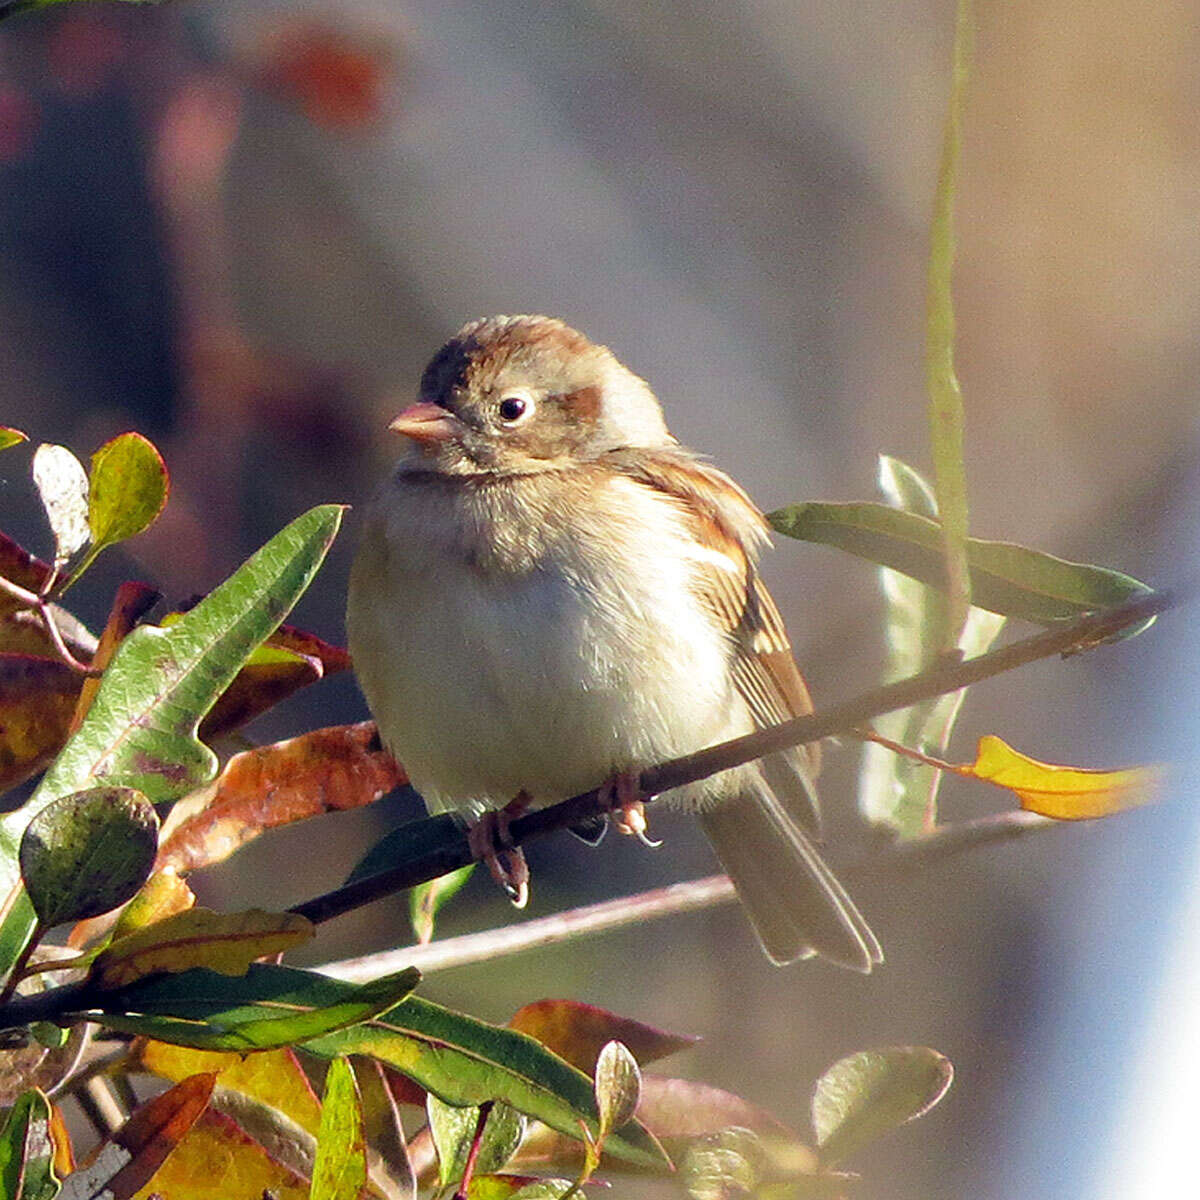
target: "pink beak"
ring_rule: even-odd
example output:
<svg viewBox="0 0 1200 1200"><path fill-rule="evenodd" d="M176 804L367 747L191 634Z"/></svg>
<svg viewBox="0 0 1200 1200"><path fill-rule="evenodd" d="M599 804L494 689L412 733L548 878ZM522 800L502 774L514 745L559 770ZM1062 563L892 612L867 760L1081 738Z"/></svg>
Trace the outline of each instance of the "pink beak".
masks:
<svg viewBox="0 0 1200 1200"><path fill-rule="evenodd" d="M399 414L389 425L389 429L422 444L444 442L456 437L460 429L460 424L453 414L440 406L429 401L422 401L411 406Z"/></svg>

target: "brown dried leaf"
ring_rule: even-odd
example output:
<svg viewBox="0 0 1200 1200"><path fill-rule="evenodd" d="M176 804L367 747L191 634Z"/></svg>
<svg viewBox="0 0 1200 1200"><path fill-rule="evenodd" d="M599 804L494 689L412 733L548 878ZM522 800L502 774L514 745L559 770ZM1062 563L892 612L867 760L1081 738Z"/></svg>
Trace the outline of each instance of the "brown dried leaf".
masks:
<svg viewBox="0 0 1200 1200"><path fill-rule="evenodd" d="M63 745L83 678L59 660L28 655L0 653L0 791L13 787L45 767Z"/></svg>
<svg viewBox="0 0 1200 1200"><path fill-rule="evenodd" d="M667 1032L579 1001L546 999L527 1004L516 1012L508 1023L510 1027L530 1035L573 1065L591 1075L602 1047L609 1041L618 1040L630 1049L639 1064L655 1061L696 1044L701 1039L695 1036Z"/></svg>
<svg viewBox="0 0 1200 1200"><path fill-rule="evenodd" d="M0 533L0 576L31 592L39 593L49 581L53 571L50 564L31 554L5 534ZM0 613L12 611L21 607L20 601L0 590Z"/></svg>
<svg viewBox="0 0 1200 1200"><path fill-rule="evenodd" d="M157 867L183 873L221 861L266 830L333 811L351 809L370 803L405 781L407 777L387 752L380 748L374 723L364 723L320 729L276 744L243 752L230 759L212 791L211 800L199 811L191 813L165 835L160 848Z"/></svg>

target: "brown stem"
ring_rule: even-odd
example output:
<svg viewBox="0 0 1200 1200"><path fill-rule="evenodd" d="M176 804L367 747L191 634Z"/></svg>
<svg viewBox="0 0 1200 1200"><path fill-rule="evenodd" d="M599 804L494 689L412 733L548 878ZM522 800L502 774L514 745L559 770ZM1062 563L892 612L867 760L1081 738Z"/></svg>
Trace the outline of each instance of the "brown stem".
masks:
<svg viewBox="0 0 1200 1200"><path fill-rule="evenodd" d="M68 648L51 610L49 600L38 596L35 606L54 647L62 661L74 671L89 677L96 674L89 665L79 661Z"/></svg>
<svg viewBox="0 0 1200 1200"><path fill-rule="evenodd" d="M1064 627L1051 629L969 660L940 662L930 669L829 708L785 722L643 771L638 782L641 796L649 798L778 751L855 730L883 713L901 709L1053 655L1070 654L1093 648L1124 630L1179 605L1176 594L1161 590L1104 612L1086 616ZM468 864L474 859L465 837L428 853L295 906L292 910L318 924ZM514 845L608 812L601 787L511 821L510 834Z"/></svg>
<svg viewBox="0 0 1200 1200"><path fill-rule="evenodd" d="M969 769L962 766L924 753L880 734L867 726L851 731L853 736L865 741L870 741L900 756L946 772L963 775L970 774Z"/></svg>
<svg viewBox="0 0 1200 1200"><path fill-rule="evenodd" d="M325 964L317 968L322 973L351 982L365 982L413 965L424 975L581 938L662 918L710 908L736 900L736 891L726 875L715 875L569 910L559 914L425 944L402 947ZM1030 833L1061 827L1063 823L1021 810L1013 810L949 826L903 841L839 867L839 875L876 877L881 870L899 871L928 865L954 853L1018 838Z"/></svg>

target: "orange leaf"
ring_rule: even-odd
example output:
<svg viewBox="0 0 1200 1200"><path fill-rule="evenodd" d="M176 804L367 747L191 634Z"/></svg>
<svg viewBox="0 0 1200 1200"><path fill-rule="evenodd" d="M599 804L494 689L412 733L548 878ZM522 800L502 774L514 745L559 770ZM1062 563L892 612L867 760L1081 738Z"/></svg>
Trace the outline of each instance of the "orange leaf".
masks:
<svg viewBox="0 0 1200 1200"><path fill-rule="evenodd" d="M151 1179L207 1107L216 1079L215 1073L192 1076L141 1107L102 1146L92 1162L65 1182L65 1189L69 1195L102 1196L107 1200L128 1200Z"/></svg>
<svg viewBox="0 0 1200 1200"><path fill-rule="evenodd" d="M275 1159L264 1147L248 1135L231 1117L210 1109L202 1114L175 1151L138 1194L138 1200L147 1200L154 1194L175 1200L254 1200L266 1194L280 1200L308 1200L309 1183L295 1172Z"/></svg>
<svg viewBox="0 0 1200 1200"><path fill-rule="evenodd" d="M961 773L1013 790L1020 800L1022 808L1049 817L1066 820L1102 817L1149 802L1166 773L1162 766L1145 766L1112 771L1088 770L1039 762L1014 750L998 737L988 734L979 740L976 763L959 768Z"/></svg>
<svg viewBox="0 0 1200 1200"><path fill-rule="evenodd" d="M201 724L200 737L209 740L220 734L239 728L299 690L319 680L323 676L320 661L313 657L291 654L273 661L251 662L244 666Z"/></svg>
<svg viewBox="0 0 1200 1200"><path fill-rule="evenodd" d="M353 808L370 803L407 780L405 775L388 753L380 748L374 723L364 723L320 729L279 743L244 752L230 759L202 808L185 816L172 830L169 826L159 850L157 866L183 873L221 861L265 830L329 812Z"/></svg>
<svg viewBox="0 0 1200 1200"><path fill-rule="evenodd" d="M252 961L293 948L314 936L315 928L305 917L290 913L272 913L256 909L226 915L196 906L116 940L98 956L93 966L93 979L103 987L122 987L148 975L161 972L177 973L201 966L228 976L244 975Z"/></svg>
<svg viewBox="0 0 1200 1200"><path fill-rule="evenodd" d="M31 776L47 764L64 743L83 677L58 660L22 654L0 654L0 791L7 790Z"/></svg>
<svg viewBox="0 0 1200 1200"><path fill-rule="evenodd" d="M68 938L68 945L78 950L92 941L98 941L109 929L113 929L113 938L119 938L190 908L195 904L195 897L184 880L169 869L153 873L135 897L122 910L79 922L73 928Z"/></svg>
<svg viewBox="0 0 1200 1200"><path fill-rule="evenodd" d="M254 1052L244 1055L233 1052L204 1051L148 1040L137 1043L135 1054L144 1069L167 1080L177 1081L200 1072L217 1072L220 1086L247 1096L283 1113L303 1129L316 1137L320 1124L320 1103L294 1053L289 1049Z"/></svg>
<svg viewBox="0 0 1200 1200"><path fill-rule="evenodd" d="M594 1069L600 1049L610 1040L618 1040L626 1045L640 1064L654 1061L696 1044L701 1039L695 1036L669 1033L590 1005L570 1000L540 1000L526 1005L517 1011L508 1023L510 1027L530 1035L573 1065L590 1075Z"/></svg>
<svg viewBox="0 0 1200 1200"><path fill-rule="evenodd" d="M53 1151L53 1165L55 1173L61 1180L75 1170L75 1157L69 1132L61 1110L56 1104L51 1103L49 1128Z"/></svg>

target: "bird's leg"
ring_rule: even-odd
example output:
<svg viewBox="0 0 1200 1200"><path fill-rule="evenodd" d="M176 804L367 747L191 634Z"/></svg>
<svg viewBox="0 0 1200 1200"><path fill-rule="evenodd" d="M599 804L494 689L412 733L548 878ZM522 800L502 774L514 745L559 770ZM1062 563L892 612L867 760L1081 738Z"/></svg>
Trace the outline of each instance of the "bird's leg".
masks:
<svg viewBox="0 0 1200 1200"><path fill-rule="evenodd" d="M475 859L484 862L493 878L508 896L514 907L524 908L528 900L529 890L529 870L521 848L513 844L509 828L511 821L523 815L532 803L528 792L522 791L509 804L498 810L489 810L468 829L468 844Z"/></svg>
<svg viewBox="0 0 1200 1200"><path fill-rule="evenodd" d="M640 771L625 771L614 774L601 788L601 800L609 810L614 825L620 834L635 836L645 845L651 848L658 848L662 843L648 837L644 803L641 798L640 785Z"/></svg>

